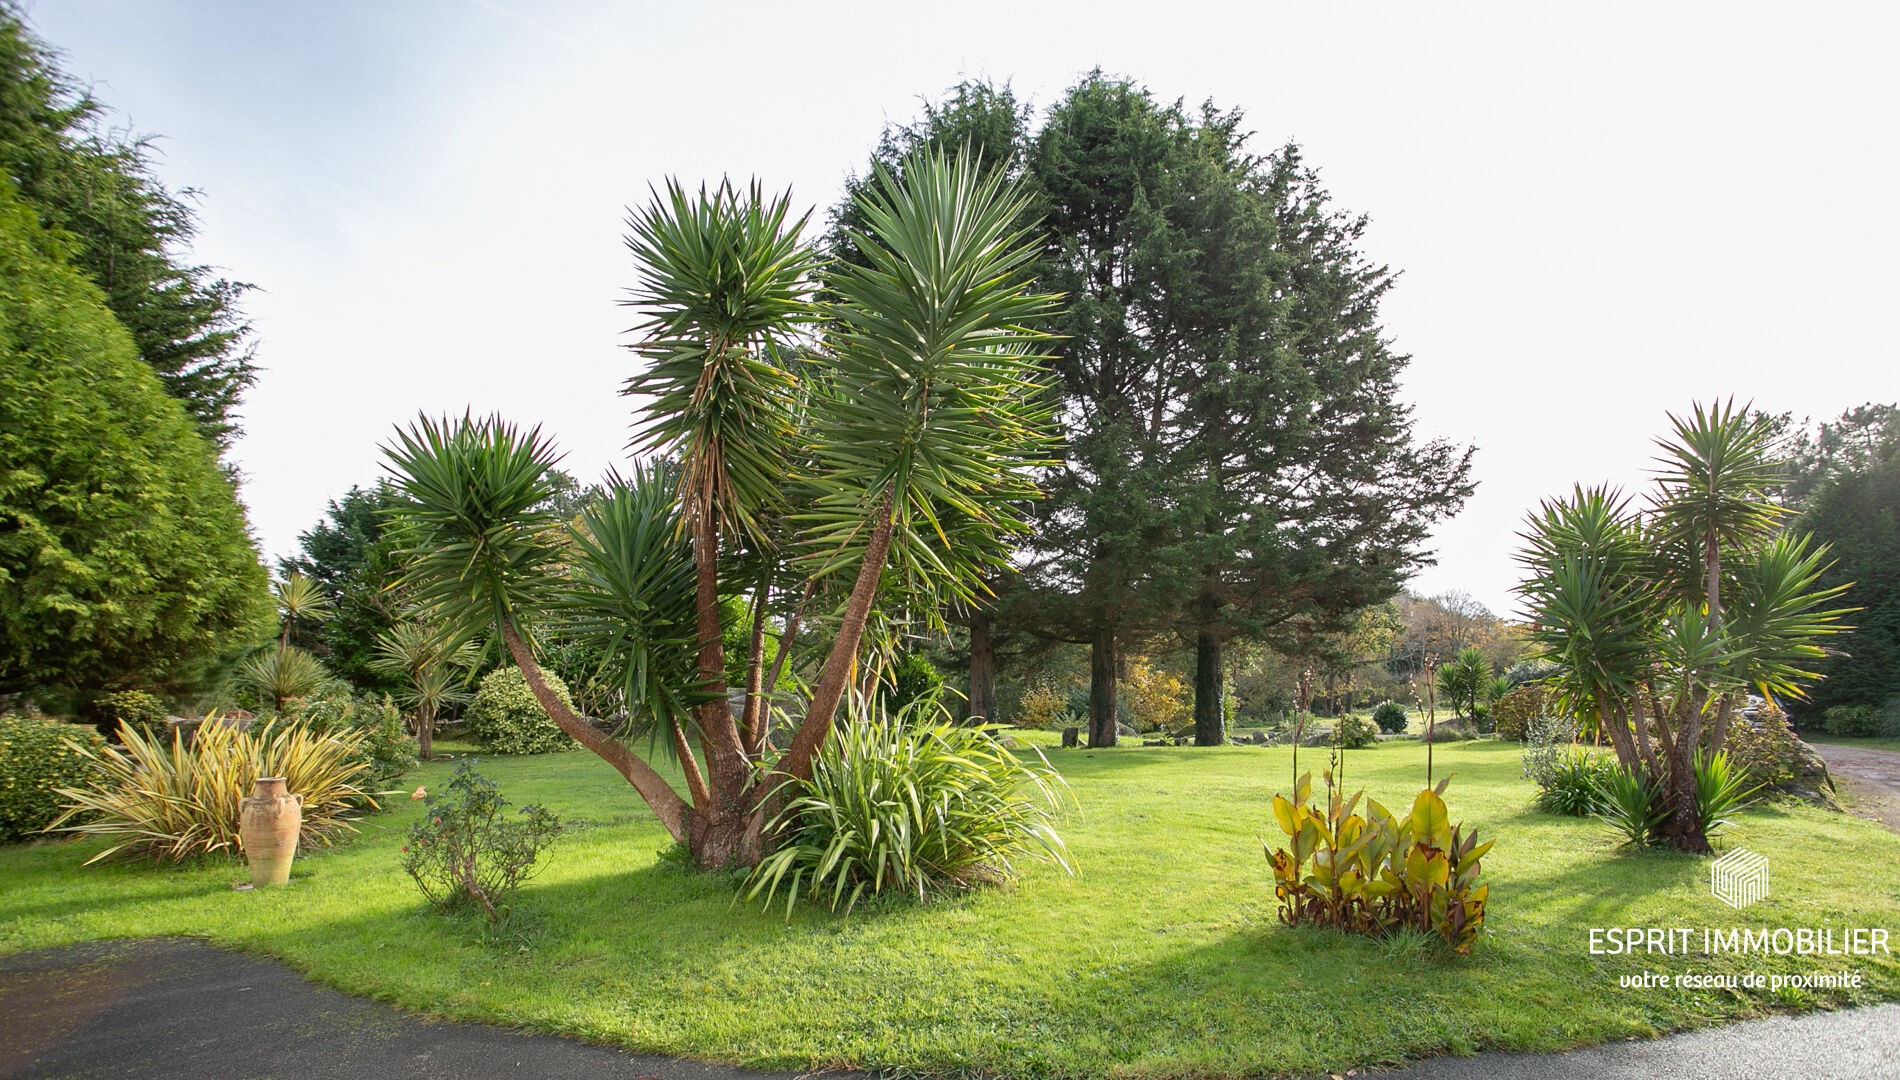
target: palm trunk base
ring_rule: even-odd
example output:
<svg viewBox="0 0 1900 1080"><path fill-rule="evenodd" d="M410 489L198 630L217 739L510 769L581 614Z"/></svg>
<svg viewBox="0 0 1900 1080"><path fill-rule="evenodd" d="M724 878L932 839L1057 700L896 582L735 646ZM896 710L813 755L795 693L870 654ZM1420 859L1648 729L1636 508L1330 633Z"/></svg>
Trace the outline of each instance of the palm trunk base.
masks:
<svg viewBox="0 0 1900 1080"><path fill-rule="evenodd" d="M712 818L694 814L689 821L687 843L695 864L699 869L713 871L735 869L748 869L757 865L763 855L762 828L762 814L728 815Z"/></svg>

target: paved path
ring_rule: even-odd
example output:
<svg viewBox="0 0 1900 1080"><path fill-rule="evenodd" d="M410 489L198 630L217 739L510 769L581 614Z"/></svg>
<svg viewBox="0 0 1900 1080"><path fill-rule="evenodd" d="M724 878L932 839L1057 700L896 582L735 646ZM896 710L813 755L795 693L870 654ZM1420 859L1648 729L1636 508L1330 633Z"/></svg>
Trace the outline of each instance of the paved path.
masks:
<svg viewBox="0 0 1900 1080"><path fill-rule="evenodd" d="M796 1074L765 1073L636 1054L552 1036L522 1034L477 1024L434 1022L309 983L289 967L186 938L85 945L0 957L0 1080L162 1080L494 1080L498 1078L582 1078L600 1080L788 1080Z"/></svg>
<svg viewBox="0 0 1900 1080"><path fill-rule="evenodd" d="M1809 743L1826 763L1837 785L1847 787L1851 792L1854 812L1880 821L1900 832L1900 752L1859 747L1836 743Z"/></svg>
<svg viewBox="0 0 1900 1080"><path fill-rule="evenodd" d="M0 957L0 1080L195 1078L199 1080L495 1080L499 1078L585 1078L589 1080L790 1080L795 1074L758 1072L629 1053L557 1037L520 1034L478 1024L434 1022L311 984L288 967L186 938L76 946ZM1900 1080L1900 1004L1873 1008L1753 1022L1643 1042L1630 1042L1554 1055L1489 1054L1427 1061L1407 1069L1369 1075L1370 1080L1496 1080L1511 1076L1562 1080L1738 1080L1782 1076L1819 1080Z"/></svg>

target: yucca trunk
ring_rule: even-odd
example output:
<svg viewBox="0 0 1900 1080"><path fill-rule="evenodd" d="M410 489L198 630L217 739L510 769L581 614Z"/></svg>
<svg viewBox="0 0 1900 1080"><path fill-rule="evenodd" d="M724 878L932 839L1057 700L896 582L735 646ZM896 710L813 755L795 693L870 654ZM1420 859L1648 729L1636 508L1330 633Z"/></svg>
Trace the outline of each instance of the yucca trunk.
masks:
<svg viewBox="0 0 1900 1080"><path fill-rule="evenodd" d="M813 757L831 729L832 720L846 688L889 551L892 538L894 508L888 493L877 515L864 558L845 609L837 635L811 699L808 710L778 771L784 775L803 780L810 777Z"/></svg>
<svg viewBox="0 0 1900 1080"><path fill-rule="evenodd" d="M615 767L641 795L670 834L677 840L688 841L688 817L691 809L652 767L617 741L579 717L552 691L526 642L512 622L502 621L500 630L504 645L537 700L551 720L571 737Z"/></svg>
<svg viewBox="0 0 1900 1080"><path fill-rule="evenodd" d="M423 703L418 706L417 715L417 726L419 758L423 763L433 759L433 738L435 721L433 704Z"/></svg>
<svg viewBox="0 0 1900 1080"><path fill-rule="evenodd" d="M1670 817L1662 829L1670 847L1687 852L1705 854L1713 852L1701 824L1697 782L1694 768L1695 742L1679 734L1677 738L1666 750L1667 776L1663 779L1665 796L1670 808Z"/></svg>

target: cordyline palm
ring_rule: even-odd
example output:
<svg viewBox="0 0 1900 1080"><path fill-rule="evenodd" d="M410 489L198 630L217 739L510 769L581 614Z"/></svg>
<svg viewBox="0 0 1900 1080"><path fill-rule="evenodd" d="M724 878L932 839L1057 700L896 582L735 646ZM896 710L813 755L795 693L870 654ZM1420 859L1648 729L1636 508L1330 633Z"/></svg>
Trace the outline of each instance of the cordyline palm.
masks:
<svg viewBox="0 0 1900 1080"><path fill-rule="evenodd" d="M837 301L822 311L809 302L815 260L788 223L786 201L724 187L689 198L677 184L634 220L629 245L641 264L642 353L652 364L627 390L645 399L638 446L679 462L677 498L663 498L654 472L620 484L565 532L536 511L554 455L540 438L497 421L420 422L388 451L402 507L410 579L423 600L466 625L492 625L554 722L618 767L703 867L756 863L766 799L785 777L807 777L849 682L865 628L886 577L923 578L942 596L971 596L1023 523L1021 502L1032 494L1024 464L1047 452L1049 424L1028 322L1048 311L1053 298L1030 294L1022 279L1033 246L1014 227L1023 199L969 162L922 155L905 163L902 183L883 173L862 198L867 229L855 239L871 265L839 269L830 284ZM582 722L549 693L534 658L530 628L537 614L558 609L606 654L634 712L668 737L686 777L683 798L639 755ZM736 720L728 701L719 618L722 598L750 593L754 612L787 611L786 639L801 618L830 620L833 641L789 745L777 754L767 738L768 699L789 651L753 634L745 705Z"/></svg>
<svg viewBox="0 0 1900 1080"><path fill-rule="evenodd" d="M292 571L281 580L272 584L272 591L281 619L280 647L288 648L292 630L298 620L321 620L332 614L335 609L333 600L315 581L297 571Z"/></svg>
<svg viewBox="0 0 1900 1080"><path fill-rule="evenodd" d="M420 756L424 761L431 759L435 720L442 708L466 697L459 684L479 660L479 651L471 640L456 640L442 630L412 621L401 621L378 635L376 650L369 663L372 670L404 679L405 685L397 696L400 703L415 713Z"/></svg>
<svg viewBox="0 0 1900 1080"><path fill-rule="evenodd" d="M1779 511L1765 496L1777 473L1765 422L1730 405L1695 409L1687 420L1671 416L1675 438L1661 441L1664 467L1647 517L1637 514L1620 492L1578 488L1570 499L1548 502L1530 520L1520 561L1529 573L1518 589L1533 623L1533 638L1562 668L1559 687L1574 713L1594 716L1626 768L1643 771L1661 787L1668 805L1667 840L1682 850L1707 852L1708 841L1697 811L1695 755L1722 749L1734 708L1750 686L1769 696L1798 696L1825 637L1840 630L1845 609L1823 610L1843 589L1817 587L1826 565L1824 548L1811 550L1804 538L1773 534Z"/></svg>

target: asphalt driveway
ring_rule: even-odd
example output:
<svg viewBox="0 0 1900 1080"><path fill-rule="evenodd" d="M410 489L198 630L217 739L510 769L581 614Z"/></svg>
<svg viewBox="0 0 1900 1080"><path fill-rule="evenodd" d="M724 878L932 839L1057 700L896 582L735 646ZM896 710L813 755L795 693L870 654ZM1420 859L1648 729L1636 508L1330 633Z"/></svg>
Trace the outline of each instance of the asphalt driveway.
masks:
<svg viewBox="0 0 1900 1080"><path fill-rule="evenodd" d="M487 1080L534 1077L603 1080L787 1080L799 1074L760 1072L625 1052L553 1036L523 1034L478 1024L433 1021L311 984L288 967L189 938L77 945L0 957L0 1080L195 1078L202 1080ZM1508 1076L1573 1080L1738 1080L1783 1076L1830 1080L1900 1080L1900 1004L1765 1020L1640 1042L1629 1042L1553 1055L1482 1054L1474 1057L1433 1059L1403 1070L1371 1074L1377 1080L1499 1080Z"/></svg>

